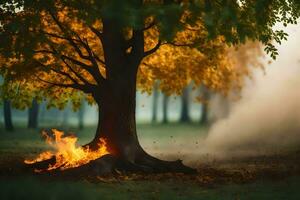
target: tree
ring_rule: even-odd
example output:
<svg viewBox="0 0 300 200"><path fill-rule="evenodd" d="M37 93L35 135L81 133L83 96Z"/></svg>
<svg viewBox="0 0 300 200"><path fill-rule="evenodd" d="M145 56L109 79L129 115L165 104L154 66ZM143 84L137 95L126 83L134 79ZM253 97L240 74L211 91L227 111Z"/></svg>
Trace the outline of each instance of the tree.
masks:
<svg viewBox="0 0 300 200"><path fill-rule="evenodd" d="M167 124L169 122L168 117L168 108L169 100L169 96L165 94L163 94L162 106L162 110L163 114L162 121L163 124Z"/></svg>
<svg viewBox="0 0 300 200"><path fill-rule="evenodd" d="M200 90L202 97L201 111L200 124L205 125L207 125L209 120L208 119L208 115L210 95L210 91L208 91L208 90L204 85Z"/></svg>
<svg viewBox="0 0 300 200"><path fill-rule="evenodd" d="M46 107L44 103L42 102L41 101L40 108L39 120L41 124L44 124L46 115L47 114L46 111Z"/></svg>
<svg viewBox="0 0 300 200"><path fill-rule="evenodd" d="M32 104L33 105L29 108L28 113L28 128L35 129L38 127L39 111L39 104L36 99L33 99Z"/></svg>
<svg viewBox="0 0 300 200"><path fill-rule="evenodd" d="M157 82L155 82L153 88L153 94L152 109L152 123L156 123L157 121L157 117L158 101L159 93L158 89Z"/></svg>
<svg viewBox="0 0 300 200"><path fill-rule="evenodd" d="M190 99L189 95L190 95L189 87L185 87L183 90L181 97L181 107L180 122L185 123L187 123L191 121L189 114L189 103L190 105L189 99Z"/></svg>
<svg viewBox="0 0 300 200"><path fill-rule="evenodd" d="M3 111L1 108L0 112L1 122L2 124L2 118L4 113L1 111ZM2 79L3 79L1 75L0 77L0 85L2 85ZM3 101L4 100L0 99L0 105L3 106ZM1 89L0 91L1 93ZM1 96L1 95L0 94L0 96Z"/></svg>
<svg viewBox="0 0 300 200"><path fill-rule="evenodd" d="M0 119L1 123L0 121L1 125L3 121L3 109L0 109ZM0 101L0 106L2 107L3 106L3 102Z"/></svg>
<svg viewBox="0 0 300 200"><path fill-rule="evenodd" d="M4 116L4 121L5 129L8 131L13 131L14 129L14 127L12 121L11 103L9 100L4 99L3 105L4 111L3 110Z"/></svg>
<svg viewBox="0 0 300 200"><path fill-rule="evenodd" d="M155 79L160 79L160 88L167 93L181 93L182 89L192 80L198 85L203 84L210 88L224 93L234 87L237 76L229 64L226 54L226 44L237 44L248 39L262 41L266 46L266 50L273 58L278 54L271 41L279 42L287 37L283 31L276 31L272 29L276 22L295 23L299 15L299 2L295 0L281 1L250 0L242 1L190 1L166 0L158 1L126 0L122 1L62 0L47 1L31 0L16 1L12 0L3 0L0 5L1 41L0 54L5 57L2 71L6 78L6 94L18 88L18 92L9 96L15 101L15 105L22 106L34 98L47 98L51 106L62 107L70 100L77 109L83 96L90 102L96 103L99 107L99 123L94 140L87 145L93 149L97 148L100 137L106 140L109 152L117 159L132 166L137 170L161 172L165 171L190 172L194 170L184 166L180 161L168 162L152 157L143 150L137 138L135 120L135 105L136 83L145 91L150 91Z"/></svg>

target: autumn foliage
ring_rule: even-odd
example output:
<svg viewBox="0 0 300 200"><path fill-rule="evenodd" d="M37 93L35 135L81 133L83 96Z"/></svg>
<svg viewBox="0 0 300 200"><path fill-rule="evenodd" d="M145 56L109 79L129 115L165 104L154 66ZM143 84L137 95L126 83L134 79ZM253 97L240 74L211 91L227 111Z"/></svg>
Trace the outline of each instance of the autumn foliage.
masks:
<svg viewBox="0 0 300 200"><path fill-rule="evenodd" d="M97 20L92 26L87 26L85 22L80 20L69 17L70 12L74 14L78 11L67 8L60 8L56 16L44 11L39 13L41 21L40 29L30 28L32 32L42 38L38 46L33 52L33 56L30 60L14 55L1 60L2 71L7 79L3 89L8 97L12 99L15 106L19 108L25 108L31 104L31 99L48 100L48 107L54 107L63 108L70 99L73 104L75 110L84 98L93 104L93 98L73 88L65 87L76 83L80 84L97 85L97 80L92 76L94 72L106 77L106 71L102 45L94 29L98 29L101 33L103 26L101 20ZM202 22L198 21L194 26L188 26L177 33L173 42L164 42L157 51L144 59L139 69L137 85L140 90L151 93L154 82L159 80L159 87L165 94L180 94L184 88L192 82L197 86L203 85L212 90L226 95L231 90L240 90L244 77L251 73L249 67L260 65L257 56L263 55L260 51L261 47L258 43L250 42L240 47L229 47L223 35L211 40L207 39L208 34ZM158 27L154 23L154 19L150 17L145 22L147 29L144 34L145 38L145 51L150 50L158 43L159 33ZM89 65L93 63L88 59L91 55L95 57L94 61L98 67L99 72L93 71ZM124 29L124 33L128 38L132 37L132 32L128 29ZM247 52L253 52L252 56L246 56Z"/></svg>

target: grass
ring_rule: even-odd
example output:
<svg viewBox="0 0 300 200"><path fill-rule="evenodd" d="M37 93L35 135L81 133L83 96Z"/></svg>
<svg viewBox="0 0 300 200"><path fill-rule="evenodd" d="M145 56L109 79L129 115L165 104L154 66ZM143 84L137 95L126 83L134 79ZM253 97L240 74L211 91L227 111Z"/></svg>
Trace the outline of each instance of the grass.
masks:
<svg viewBox="0 0 300 200"><path fill-rule="evenodd" d="M17 128L14 133L8 133L0 129L0 200L13 199L74 199L133 199L203 199L207 200L214 199L293 199L300 199L300 176L292 176L272 182L270 179L258 179L255 181L244 183L242 182L238 183L230 182L204 185L194 181L169 178L162 179L122 180L115 182L105 183L101 181L95 182L87 180L81 179L73 181L61 178L47 178L38 176L19 173L15 175L6 174L6 171L2 173L3 165L8 164L4 167L9 167L13 168L18 166L12 166L10 160L18 159L18 162L22 162L22 158L34 155L45 149L45 145L38 131L21 128ZM187 138L193 141L206 136L205 128L201 127L197 124L188 125L182 124L152 125L142 124L137 126L141 143L148 147L152 147L169 148L172 144ZM95 127L88 127L81 131L73 128L66 130L77 134L82 144L87 142L92 138L95 131Z"/></svg>
<svg viewBox="0 0 300 200"><path fill-rule="evenodd" d="M138 136L141 142L149 145L153 146L161 144L160 146L164 146L177 140L180 141L181 139L188 138L192 139L200 137L204 137L206 135L205 128L197 124L182 124L172 123L164 125L159 124L155 125L149 124L140 124L137 128ZM13 152L30 153L34 152L38 150L45 149L45 143L41 136L41 133L44 129L48 131L52 128L46 127L39 130L29 130L19 126L18 125L14 132L7 132L0 128L0 152ZM59 130L64 130L67 135L69 133L74 133L78 138L79 144L85 144L92 140L96 130L96 127L92 126L92 127L88 126L81 130L72 127L65 129L61 127L55 127Z"/></svg>
<svg viewBox="0 0 300 200"><path fill-rule="evenodd" d="M185 199L189 200L196 199L210 200L215 199L229 200L236 199L247 199L251 200L256 199L264 199L281 200L285 199L296 200L300 199L299 186L299 178L290 178L283 181L276 182L262 181L249 184L235 185L237 184L218 186L210 188L201 187L195 184L189 184L177 182L164 181L160 182L156 181L129 181L118 183L91 183L82 181L80 182L54 181L44 181L32 178L26 178L22 178L7 180L0 180L1 193L0 194L0 199L29 199L33 200L38 199L50 200L61 199L89 199L87 200L105 199Z"/></svg>

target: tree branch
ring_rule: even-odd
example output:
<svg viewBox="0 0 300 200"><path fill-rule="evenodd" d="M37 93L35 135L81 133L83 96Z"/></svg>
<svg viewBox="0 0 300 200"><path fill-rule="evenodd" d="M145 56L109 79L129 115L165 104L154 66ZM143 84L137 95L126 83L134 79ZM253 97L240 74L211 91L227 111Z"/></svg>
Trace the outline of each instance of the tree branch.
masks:
<svg viewBox="0 0 300 200"><path fill-rule="evenodd" d="M94 56L96 60L102 64L102 66L103 64L106 69L106 63L95 54L93 53Z"/></svg>
<svg viewBox="0 0 300 200"><path fill-rule="evenodd" d="M88 51L89 57L93 65L92 71L96 74L96 79L97 77L96 81L101 84L105 80L103 76L101 74L99 70L99 67L96 60L95 55L91 48L90 47L87 39L85 40L86 50Z"/></svg>
<svg viewBox="0 0 300 200"><path fill-rule="evenodd" d="M67 40L69 43L75 50L80 57L81 58L85 60L88 60L93 65L88 65L80 61L60 53L53 48L53 52L47 52L45 53L60 54L60 59L64 60L68 60L73 63L73 64L78 65L90 73L97 83L101 84L105 80L103 76L101 74L98 66L97 61L104 65L105 65L105 62L101 60L98 56L95 55L93 51L90 47L86 39L84 42L82 39L75 31L70 30L67 30L64 26L55 15L56 14L52 13L50 10L48 11L52 18L63 34L65 36L60 36L53 33L51 33L45 32L46 35L62 39ZM84 55L82 51L81 50L79 45L82 45L88 53L90 55ZM74 34L76 38L75 40L72 36L71 37L72 34ZM99 33L101 32L97 31L97 35L101 34ZM68 31L70 32L71 31L71 36Z"/></svg>
<svg viewBox="0 0 300 200"><path fill-rule="evenodd" d="M90 57L88 56L83 55L83 54L80 49L80 48L76 46L75 42L79 42L80 43L84 46L87 51L91 50L92 51L90 47L86 45L86 43L81 39L79 35L75 32L73 33L76 35L77 39L64 37L56 34L43 31L40 32L42 33L51 37L52 37L68 41L72 40L73 41L71 45L76 49L77 49L76 51L79 55L82 58L86 60L90 60ZM93 57L99 62L105 66L105 62L102 60L93 52Z"/></svg>
<svg viewBox="0 0 300 200"><path fill-rule="evenodd" d="M40 49L42 50L34 50L34 53L44 53L51 54L57 57L58 54L61 59L65 59L69 60L73 63L83 68L89 72L91 72L91 66L80 61L63 54L59 53L58 51L54 50Z"/></svg>
<svg viewBox="0 0 300 200"><path fill-rule="evenodd" d="M65 59L71 61L72 63L77 65L81 67L87 71L91 73L92 73L91 66L75 59L70 57L66 55L61 54L60 57L61 55L61 59Z"/></svg>
<svg viewBox="0 0 300 200"><path fill-rule="evenodd" d="M142 29L142 31L146 31L150 29L151 28L156 25L156 22L153 20L150 24Z"/></svg>
<svg viewBox="0 0 300 200"><path fill-rule="evenodd" d="M50 50L42 49L40 50L33 50L33 52L37 54L42 53L50 54L54 55L58 53L55 52Z"/></svg>
<svg viewBox="0 0 300 200"><path fill-rule="evenodd" d="M94 34L98 37L101 43L103 43L103 33L98 30L92 26L89 26L89 27ZM104 65L105 66L106 66L105 62L98 57L98 56L94 54L95 57L97 61L98 61Z"/></svg>
<svg viewBox="0 0 300 200"><path fill-rule="evenodd" d="M82 52L71 37L67 35L67 30L66 30L61 22L56 18L54 14L50 12L50 14L55 22L59 27L64 34L68 36L66 38L69 42L74 48L77 53L78 53L80 57L86 60L89 60L92 64L92 68L86 68L84 65L83 67L92 74L95 74L95 76L93 76L95 79L99 84L104 81L104 77L101 74L99 70L99 67L96 60L95 59L95 55L88 43L87 38L84 42L81 38L76 32L72 31L72 33L78 38L75 41L80 42L87 51L89 55L88 56L84 55L83 54ZM98 56L97 59L98 60L103 64L105 65L104 61L102 61ZM93 30L97 32L97 35L99 37L98 35L101 34L100 32L93 28ZM71 62L74 62L74 60L72 61L71 59ZM78 64L78 62L74 63L77 64Z"/></svg>
<svg viewBox="0 0 300 200"><path fill-rule="evenodd" d="M63 63L73 72L76 76L77 77L83 82L86 84L90 84L87 80L83 78L80 74L73 69L73 67L72 67L63 59L62 58Z"/></svg>
<svg viewBox="0 0 300 200"><path fill-rule="evenodd" d="M155 47L154 46L151 50L144 52L144 57L148 56L154 53L159 49L162 44L161 40L159 40Z"/></svg>
<svg viewBox="0 0 300 200"><path fill-rule="evenodd" d="M90 30L97 36L102 44L103 44L103 33L98 30L92 26L89 26Z"/></svg>
<svg viewBox="0 0 300 200"><path fill-rule="evenodd" d="M90 93L93 91L87 87L86 86L74 83L72 84L63 84L55 83L42 79L39 77L35 75L36 78L41 81L50 85L66 88L70 88L80 90L86 93Z"/></svg>
<svg viewBox="0 0 300 200"><path fill-rule="evenodd" d="M179 44L172 42L167 42L160 44L163 45L170 45L178 47L192 47L196 44L195 43L191 43L187 44L189 43L183 44Z"/></svg>
<svg viewBox="0 0 300 200"><path fill-rule="evenodd" d="M69 74L65 72L58 70L54 68L50 67L50 70L54 71L54 72L62 75L68 78L74 83L78 84L77 80L76 80Z"/></svg>
<svg viewBox="0 0 300 200"><path fill-rule="evenodd" d="M78 84L77 80L74 79L71 75L67 73L56 69L49 66L47 66L37 60L35 60L37 63L43 67L48 68L56 73L64 76L68 78L74 83Z"/></svg>
<svg viewBox="0 0 300 200"><path fill-rule="evenodd" d="M65 60L68 60L74 64L82 68L88 72L89 72L92 77L100 84L105 80L100 73L100 72L98 73L102 76L100 78L99 75L96 73L95 75L95 68L93 68L93 66L88 65L80 61L63 54L60 53L54 49L55 50L46 50L42 49L44 50L36 50L33 52L38 53L46 53L51 54L57 57L65 62ZM98 68L97 71L99 71Z"/></svg>
<svg viewBox="0 0 300 200"><path fill-rule="evenodd" d="M53 13L49 11L50 14L53 20L57 25L60 29L63 34L66 36L64 37L58 36L54 34L50 33L51 34L47 33L47 35L58 38L67 40L74 49L82 59L89 60L89 57L83 54L79 47L78 46L75 42L82 42L80 37L74 32L78 39L78 40L73 39L67 32L68 32L61 22L59 20Z"/></svg>

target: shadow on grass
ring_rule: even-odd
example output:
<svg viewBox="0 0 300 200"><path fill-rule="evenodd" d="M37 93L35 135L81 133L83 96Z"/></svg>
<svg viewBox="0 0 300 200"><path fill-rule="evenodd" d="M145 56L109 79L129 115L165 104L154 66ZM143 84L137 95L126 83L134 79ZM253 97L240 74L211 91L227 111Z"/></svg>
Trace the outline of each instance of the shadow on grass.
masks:
<svg viewBox="0 0 300 200"><path fill-rule="evenodd" d="M296 200L300 199L299 183L300 177L295 177L277 182L259 181L249 184L243 184L239 185L235 184L219 186L212 188L199 187L199 185L193 184L188 184L166 181L126 181L118 183L99 183L95 184L83 181L78 182L50 181L45 181L34 178L28 178L25 177L21 178L5 180L0 180L1 193L0 194L0 199L6 200L21 199L41 200L68 199L84 199L88 200L99 199L203 199L207 200L212 199L272 199L287 199Z"/></svg>

